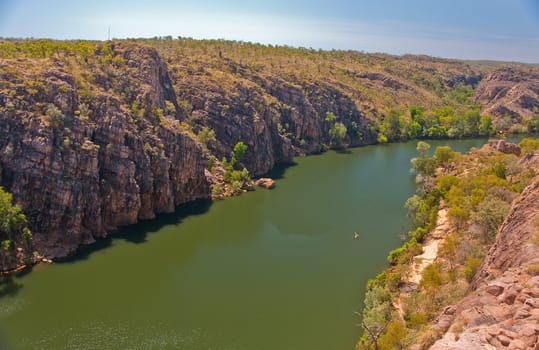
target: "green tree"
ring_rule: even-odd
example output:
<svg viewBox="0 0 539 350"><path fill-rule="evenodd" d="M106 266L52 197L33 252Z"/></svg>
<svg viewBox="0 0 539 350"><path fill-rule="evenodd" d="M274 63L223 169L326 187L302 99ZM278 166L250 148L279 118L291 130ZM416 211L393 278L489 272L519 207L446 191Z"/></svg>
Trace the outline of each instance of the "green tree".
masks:
<svg viewBox="0 0 539 350"><path fill-rule="evenodd" d="M441 126L433 126L428 129L428 134L427 132L428 137L438 139L447 137L447 130L445 127Z"/></svg>
<svg viewBox="0 0 539 350"><path fill-rule="evenodd" d="M25 216L22 212L20 206L12 204L12 194L8 192L4 191L2 187L0 187L0 234L3 238L12 239L15 234L20 233L26 228L27 221Z"/></svg>
<svg viewBox="0 0 539 350"><path fill-rule="evenodd" d="M440 165L445 165L454 158L455 154L452 150L450 146L441 146L437 147L434 153L434 160L435 158L437 164Z"/></svg>
<svg viewBox="0 0 539 350"><path fill-rule="evenodd" d="M439 253L441 257L445 258L449 262L450 268L450 272L454 270L457 257L458 244L458 240L455 234L449 234L445 239L443 244L440 248Z"/></svg>
<svg viewBox="0 0 539 350"><path fill-rule="evenodd" d="M330 140L330 144L332 147L336 147L338 148L342 146L342 142L346 136L347 130L346 126L343 123L337 122L330 128L329 132Z"/></svg>
<svg viewBox="0 0 539 350"><path fill-rule="evenodd" d="M409 139L416 139L422 137L422 126L416 121L411 121L408 125L407 123L405 130L406 130L406 134Z"/></svg>
<svg viewBox="0 0 539 350"><path fill-rule="evenodd" d="M212 130L206 127L203 127L200 131L197 136L198 141L204 145L207 146L209 142L212 142L216 140L215 135L215 131Z"/></svg>
<svg viewBox="0 0 539 350"><path fill-rule="evenodd" d="M379 339L386 329L391 319L391 295L388 289L379 286L375 286L372 288L368 289L365 295L365 304L362 316L363 316L362 325L366 332L362 338L362 345L364 345L368 348L371 344L375 350L379 350Z"/></svg>
<svg viewBox="0 0 539 350"><path fill-rule="evenodd" d="M390 110L384 121L381 126L381 131L389 140L393 141L400 140L402 136L402 130L403 124L400 116L398 112L394 110Z"/></svg>
<svg viewBox="0 0 539 350"><path fill-rule="evenodd" d="M213 186L211 191L213 196L218 197L222 196L225 192L221 184L217 183L214 185Z"/></svg>
<svg viewBox="0 0 539 350"><path fill-rule="evenodd" d="M425 227L430 223L433 211L436 211L436 209L427 199L423 199L416 194L407 199L405 203L405 207L408 211L408 215L411 219L415 227Z"/></svg>
<svg viewBox="0 0 539 350"><path fill-rule="evenodd" d="M498 228L505 218L510 209L510 205L504 201L496 197L489 195L479 204L476 210L472 213L471 218L473 222L479 225L483 228L484 234L483 238L486 242L490 242L495 238Z"/></svg>
<svg viewBox="0 0 539 350"><path fill-rule="evenodd" d="M386 136L382 134L378 134L377 137L377 142L383 144L388 142L388 140Z"/></svg>
<svg viewBox="0 0 539 350"><path fill-rule="evenodd" d="M527 154L536 150L539 149L539 139L524 138L519 144L520 147L523 154Z"/></svg>
<svg viewBox="0 0 539 350"><path fill-rule="evenodd" d="M428 292L426 293L432 294L442 285L443 281L442 276L440 272L440 268L438 264L430 264L423 270L420 285L423 288Z"/></svg>
<svg viewBox="0 0 539 350"><path fill-rule="evenodd" d="M337 118L335 114L333 112L327 111L325 115L325 121L332 124L336 122Z"/></svg>
<svg viewBox="0 0 539 350"><path fill-rule="evenodd" d="M420 123L421 119L422 121L424 117L425 108L421 106L411 106L409 109L410 116L412 121L416 121L416 122Z"/></svg>
<svg viewBox="0 0 539 350"><path fill-rule="evenodd" d="M494 126L492 121L492 117L489 115L484 115L480 117L479 128L479 135L484 136L489 136L494 134Z"/></svg>
<svg viewBox="0 0 539 350"><path fill-rule="evenodd" d="M471 282L480 267L482 263L483 259L478 257L471 256L466 259L463 270L465 277L468 282Z"/></svg>
<svg viewBox="0 0 539 350"><path fill-rule="evenodd" d="M491 169L491 172L499 178L502 179L506 179L506 171L507 173L506 165L502 162L497 162L496 165L495 163Z"/></svg>
<svg viewBox="0 0 539 350"><path fill-rule="evenodd" d="M464 119L465 121L465 135L468 136L478 136L479 134L479 128L481 116L480 115L479 110L474 109L465 113Z"/></svg>
<svg viewBox="0 0 539 350"><path fill-rule="evenodd" d="M46 115L51 126L55 127L56 128L60 127L63 123L65 117L61 110L53 104L49 104L46 109L45 114Z"/></svg>
<svg viewBox="0 0 539 350"><path fill-rule="evenodd" d="M32 235L30 230L28 229L26 217L19 206L12 203L13 201L12 194L5 191L0 186L0 237L1 245L0 254L3 265L5 264L11 255L9 251L15 248L17 244L22 244L28 254L31 249L32 241Z"/></svg>
<svg viewBox="0 0 539 350"><path fill-rule="evenodd" d="M380 348L389 350L398 349L402 349L405 347L403 342L407 335L406 327L404 323L399 321L391 321L388 326L384 334L379 338L378 343Z"/></svg>
<svg viewBox="0 0 539 350"><path fill-rule="evenodd" d="M531 119L527 121L527 127L529 132L532 133L538 133L539 131L539 114L535 114Z"/></svg>
<svg viewBox="0 0 539 350"><path fill-rule="evenodd" d="M244 142L240 141L238 142L237 142L233 149L233 157L236 161L241 162L244 158L245 154L247 151L248 147Z"/></svg>
<svg viewBox="0 0 539 350"><path fill-rule="evenodd" d="M452 206L448 211L448 215L451 220L451 222L455 225L457 229L462 228L463 228L467 221L469 217L469 212L465 209L461 207L457 206Z"/></svg>
<svg viewBox="0 0 539 350"><path fill-rule="evenodd" d="M417 144L416 148L422 158L426 158L429 156L430 144L427 143L423 141L419 141Z"/></svg>

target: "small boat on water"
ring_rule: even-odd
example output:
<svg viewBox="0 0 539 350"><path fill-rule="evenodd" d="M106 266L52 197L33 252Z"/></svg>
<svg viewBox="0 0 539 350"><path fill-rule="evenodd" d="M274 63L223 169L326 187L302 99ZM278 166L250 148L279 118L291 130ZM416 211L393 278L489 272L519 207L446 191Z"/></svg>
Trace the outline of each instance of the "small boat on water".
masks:
<svg viewBox="0 0 539 350"><path fill-rule="evenodd" d="M354 231L353 237L354 239L358 239L359 237L359 233L355 232Z"/></svg>

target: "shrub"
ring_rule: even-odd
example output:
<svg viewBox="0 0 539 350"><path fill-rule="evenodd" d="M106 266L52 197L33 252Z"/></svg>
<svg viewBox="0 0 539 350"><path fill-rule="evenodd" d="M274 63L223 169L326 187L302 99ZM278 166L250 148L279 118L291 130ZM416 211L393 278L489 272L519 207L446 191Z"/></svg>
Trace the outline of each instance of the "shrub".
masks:
<svg viewBox="0 0 539 350"><path fill-rule="evenodd" d="M525 138L518 144L521 148L522 153L525 154L532 152L538 149L539 149L539 139L535 139Z"/></svg>
<svg viewBox="0 0 539 350"><path fill-rule="evenodd" d="M534 244L539 247L539 232L537 233L535 233L535 234L532 238L531 240L533 244Z"/></svg>
<svg viewBox="0 0 539 350"><path fill-rule="evenodd" d="M65 116L63 114L54 104L49 104L46 109L45 114L51 126L56 127L56 128L62 125L64 121Z"/></svg>
<svg viewBox="0 0 539 350"><path fill-rule="evenodd" d="M432 291L435 290L441 286L443 281L442 276L439 270L440 266L437 264L430 264L423 270L422 274L422 278L420 284L420 286L428 291Z"/></svg>
<svg viewBox="0 0 539 350"><path fill-rule="evenodd" d="M426 315L423 313L414 312L412 313L404 315L407 322L407 326L411 328L415 328L416 329L426 324L428 320Z"/></svg>
<svg viewBox="0 0 539 350"><path fill-rule="evenodd" d="M205 146L207 146L209 142L212 142L216 140L215 133L215 131L210 129L206 127L203 127L200 131L197 136L198 141Z"/></svg>
<svg viewBox="0 0 539 350"><path fill-rule="evenodd" d="M19 206L12 203L13 198L11 193L4 191L2 187L0 187L0 249L1 247L0 255L1 263L4 264L14 256L8 252L13 250L18 246L22 246L26 255L25 259L27 258L32 246L32 232L28 229L26 217Z"/></svg>
<svg viewBox="0 0 539 350"><path fill-rule="evenodd" d="M244 142L240 141L238 142L237 142L233 149L233 158L239 162L241 162L243 159L248 148L248 147Z"/></svg>
<svg viewBox="0 0 539 350"><path fill-rule="evenodd" d="M346 136L347 130L346 126L343 123L339 122L335 122L337 123L333 124L329 131L330 141L330 145L333 147L340 147L342 146L342 142Z"/></svg>
<svg viewBox="0 0 539 350"><path fill-rule="evenodd" d="M242 186L240 182L238 181L233 181L231 185L232 187L232 189L235 194L243 192L242 191Z"/></svg>
<svg viewBox="0 0 539 350"><path fill-rule="evenodd" d="M482 258L471 256L473 257L468 257L465 262L464 269L463 271L466 279L469 282L471 282L481 265L483 260Z"/></svg>
<svg viewBox="0 0 539 350"><path fill-rule="evenodd" d="M251 180L251 178L249 172L246 168L242 168L244 169L240 172L240 176L241 180L247 181Z"/></svg>
<svg viewBox="0 0 539 350"><path fill-rule="evenodd" d="M479 204L475 212L472 213L471 217L472 221L482 227L484 232L483 241L489 242L494 239L499 226L502 223L510 208L510 205L504 201L497 198L491 195L489 195Z"/></svg>
<svg viewBox="0 0 539 350"><path fill-rule="evenodd" d="M502 179L506 179L506 167L504 163L498 162L500 163L496 163L491 169L491 172L498 177Z"/></svg>
<svg viewBox="0 0 539 350"><path fill-rule="evenodd" d="M530 133L535 133L539 132L539 114L535 114L531 119L527 121L527 128Z"/></svg>
<svg viewBox="0 0 539 350"><path fill-rule="evenodd" d="M326 112L325 117L325 121L329 123L333 123L335 122L337 118L335 114L332 112Z"/></svg>
<svg viewBox="0 0 539 350"><path fill-rule="evenodd" d="M422 158L427 158L429 155L429 151L431 146L427 142L421 141L420 140L417 144L416 148Z"/></svg>
<svg viewBox="0 0 539 350"><path fill-rule="evenodd" d="M418 228L411 232L410 234L411 238L420 243L422 243L424 240L428 232L425 228L421 227L418 227Z"/></svg>
<svg viewBox="0 0 539 350"><path fill-rule="evenodd" d="M407 333L405 325L402 322L393 320L388 325L385 332L378 340L378 344L381 349L399 349L403 348L404 344L403 342L406 337Z"/></svg>
<svg viewBox="0 0 539 350"><path fill-rule="evenodd" d="M212 188L212 195L218 197L223 195L224 194L224 190L221 184L217 183Z"/></svg>
<svg viewBox="0 0 539 350"><path fill-rule="evenodd" d="M381 335L386 329L391 318L391 296L390 291L386 288L376 286L367 290L365 296L365 304L362 315L362 325L365 331L359 345L365 345L369 343L374 343L376 348L378 345L378 340Z"/></svg>
<svg viewBox="0 0 539 350"><path fill-rule="evenodd" d="M116 55L112 60L112 64L117 67L120 67L125 65L126 63L126 61L123 56L119 55Z"/></svg>
<svg viewBox="0 0 539 350"><path fill-rule="evenodd" d="M466 209L456 206L455 207L451 207L448 211L448 215L451 220L456 227L459 228L463 228L466 223L469 217L469 213Z"/></svg>
<svg viewBox="0 0 539 350"><path fill-rule="evenodd" d="M405 247L404 246L395 249L390 252L387 258L389 264L394 265L396 265L399 261L400 258L405 251Z"/></svg>
<svg viewBox="0 0 539 350"><path fill-rule="evenodd" d="M535 263L532 263L532 264L528 266L527 271L530 275L534 276L538 276L539 274L539 262Z"/></svg>
<svg viewBox="0 0 539 350"><path fill-rule="evenodd" d="M451 147L447 146L439 146L441 147L437 147L434 153L434 158L436 161L437 165L446 165L449 161L453 159L456 153L452 151Z"/></svg>
<svg viewBox="0 0 539 350"><path fill-rule="evenodd" d="M383 144L388 142L388 140L386 136L382 134L378 134L377 138L377 142Z"/></svg>

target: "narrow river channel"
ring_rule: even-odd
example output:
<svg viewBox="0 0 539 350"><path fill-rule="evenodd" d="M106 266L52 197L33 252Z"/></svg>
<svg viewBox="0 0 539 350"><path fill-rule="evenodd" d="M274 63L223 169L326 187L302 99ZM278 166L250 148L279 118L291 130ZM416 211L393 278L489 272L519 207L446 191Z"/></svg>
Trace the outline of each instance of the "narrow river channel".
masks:
<svg viewBox="0 0 539 350"><path fill-rule="evenodd" d="M192 203L179 209L177 214L161 216L156 220L126 228L113 238L99 242L92 248L84 250L72 261L37 266L27 275L14 279L14 284L0 296L0 321L1 341L8 342L13 349L185 349L224 350L352 350L360 332L355 312L361 308L365 283L385 266L387 253L400 244L399 236L411 228L403 203L415 190L409 159L416 156L416 142L356 148L346 153L329 152L322 155L296 159L296 165L275 173L278 185L273 191L260 190L223 201ZM431 146L448 145L459 151L482 145L486 140L431 141ZM359 232L359 238L354 240L353 233Z"/></svg>

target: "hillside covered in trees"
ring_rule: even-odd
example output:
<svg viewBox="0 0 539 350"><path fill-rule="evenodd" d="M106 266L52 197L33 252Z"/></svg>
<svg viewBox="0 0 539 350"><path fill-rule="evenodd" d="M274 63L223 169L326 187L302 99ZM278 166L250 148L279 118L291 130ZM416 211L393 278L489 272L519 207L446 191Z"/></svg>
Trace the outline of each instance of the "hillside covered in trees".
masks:
<svg viewBox="0 0 539 350"><path fill-rule="evenodd" d="M118 227L154 217L157 213L172 212L177 205L197 199L232 195L252 188L251 178L267 173L275 164L291 162L294 156L322 152L329 149L414 139L490 136L496 133L537 131L539 123L539 67L529 65L449 60L420 56L396 56L345 51L326 51L215 40L209 41L167 37L163 38L100 42L33 40L0 40L0 185L9 192L25 214L32 235L21 229L32 242L0 232L0 240L27 243L3 244L3 269L13 268L32 256L60 257L70 255L80 246L107 235Z"/></svg>

